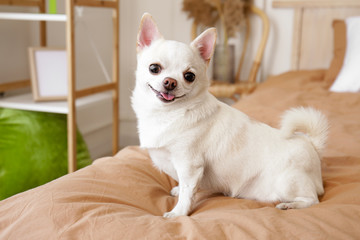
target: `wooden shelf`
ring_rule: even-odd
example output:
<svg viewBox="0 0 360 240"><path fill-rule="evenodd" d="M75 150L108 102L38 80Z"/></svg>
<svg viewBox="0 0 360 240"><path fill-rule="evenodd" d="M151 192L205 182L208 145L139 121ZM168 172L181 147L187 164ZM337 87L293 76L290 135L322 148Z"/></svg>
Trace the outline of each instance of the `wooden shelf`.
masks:
<svg viewBox="0 0 360 240"><path fill-rule="evenodd" d="M46 29L46 21L60 21L65 22L66 45L68 69L68 96L67 101L39 102L34 101L31 93L20 95L0 98L0 107L7 108L12 108L33 111L38 111L67 114L68 148L68 173L72 172L76 170L76 113L78 109L89 107L97 102L110 98L112 101L113 142L112 146L114 155L118 151L119 139L118 140L119 124L119 27L119 0L65 0L65 4L66 14L45 14L46 8L45 0L0 0L0 5L38 7L39 13L0 13L0 20L39 21L40 27L40 46L47 46ZM111 8L112 12L113 34L112 38L113 58L113 71L112 82L81 90L76 90L75 45L75 15L74 10L76 6L81 6L105 8ZM19 88L30 85L28 81L22 79L22 81L0 84L0 91L5 91Z"/></svg>
<svg viewBox="0 0 360 240"><path fill-rule="evenodd" d="M59 101L39 102L35 102L31 93L19 95L13 96L0 98L0 108L10 108L23 110L45 112L57 113L64 114L68 114L69 110L67 101ZM86 97L80 98L76 100L76 105L77 111L99 101L106 99L111 99L112 97L111 93L101 93L99 94L91 95Z"/></svg>
<svg viewBox="0 0 360 240"><path fill-rule="evenodd" d="M10 20L35 21L57 21L64 22L68 19L67 18L65 14L54 14L34 13L19 13L1 12L0 15L0 19Z"/></svg>

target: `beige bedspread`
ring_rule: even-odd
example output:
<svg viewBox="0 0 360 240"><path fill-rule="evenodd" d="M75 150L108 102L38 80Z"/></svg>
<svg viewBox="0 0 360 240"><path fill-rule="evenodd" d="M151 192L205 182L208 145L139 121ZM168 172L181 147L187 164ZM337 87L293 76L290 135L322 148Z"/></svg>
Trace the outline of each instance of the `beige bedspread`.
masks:
<svg viewBox="0 0 360 240"><path fill-rule="evenodd" d="M329 142L323 162L323 174L325 193L320 199L321 203L306 209L285 211L274 208L275 204L243 199L235 199L218 194L209 196L204 190L197 194L197 205L191 215L169 219L160 216L174 207L177 199L169 195L169 191L176 183L172 179L153 168L147 152L136 147L129 147L119 152L116 156L99 159L92 165L42 186L20 194L0 202L0 239L360 239L360 94L351 94L329 93L322 85L324 71L304 72L288 73L271 79L262 85L251 95L240 100L235 106L256 119L264 121L274 126L278 123L281 112L291 106L308 105L321 109L330 119L332 125Z"/></svg>

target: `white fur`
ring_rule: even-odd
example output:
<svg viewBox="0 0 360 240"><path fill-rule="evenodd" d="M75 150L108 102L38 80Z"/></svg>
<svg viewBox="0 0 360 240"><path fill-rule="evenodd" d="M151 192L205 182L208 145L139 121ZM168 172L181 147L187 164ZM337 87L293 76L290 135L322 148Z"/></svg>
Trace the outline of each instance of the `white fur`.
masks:
<svg viewBox="0 0 360 240"><path fill-rule="evenodd" d="M270 202L281 201L276 207L283 209L308 207L318 202L318 195L323 193L323 188L320 163L320 155L325 143L328 127L326 119L321 113L313 109L303 108L289 111L284 115L281 131L251 119L240 111L220 102L207 91L209 81L206 75L207 61L203 58L194 42L189 45L159 38L138 52L138 66L136 72L136 84L132 98L132 105L138 119L138 128L141 147L147 148L155 166L179 182L179 186L170 191L172 195L179 195L178 203L172 211L165 213L163 217L172 217L189 214L193 206L193 197L199 187L208 189L238 198L246 198ZM163 91L162 82L167 76L176 79L178 84L173 93L182 97L168 103L162 102L150 88L148 84L158 91ZM164 66L160 74L154 75L148 71L151 63L158 63ZM190 69L197 77L191 84L185 81L182 74ZM205 34L215 34L215 30L210 29ZM304 134L296 134L297 131L305 131ZM194 41L201 42L202 36Z"/></svg>

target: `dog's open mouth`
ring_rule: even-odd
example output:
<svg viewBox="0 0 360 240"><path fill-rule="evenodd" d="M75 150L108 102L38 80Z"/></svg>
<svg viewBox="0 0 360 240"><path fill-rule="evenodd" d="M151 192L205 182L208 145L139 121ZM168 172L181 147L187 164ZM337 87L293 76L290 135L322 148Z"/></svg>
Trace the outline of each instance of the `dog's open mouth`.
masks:
<svg viewBox="0 0 360 240"><path fill-rule="evenodd" d="M168 92L162 92L158 91L155 89L149 84L148 83L149 88L153 91L160 100L166 103L171 102L175 101L174 100L182 97L186 95L179 96L181 97L176 97L175 95Z"/></svg>

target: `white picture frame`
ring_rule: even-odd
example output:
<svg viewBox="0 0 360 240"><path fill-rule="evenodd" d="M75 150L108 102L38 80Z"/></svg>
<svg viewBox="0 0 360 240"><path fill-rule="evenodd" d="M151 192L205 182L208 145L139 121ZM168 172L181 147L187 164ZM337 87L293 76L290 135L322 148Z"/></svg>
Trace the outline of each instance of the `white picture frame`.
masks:
<svg viewBox="0 0 360 240"><path fill-rule="evenodd" d="M68 78L67 61L66 52L65 48L34 47L29 47L29 53L31 80L32 90L34 101L59 101L67 99L68 91Z"/></svg>

